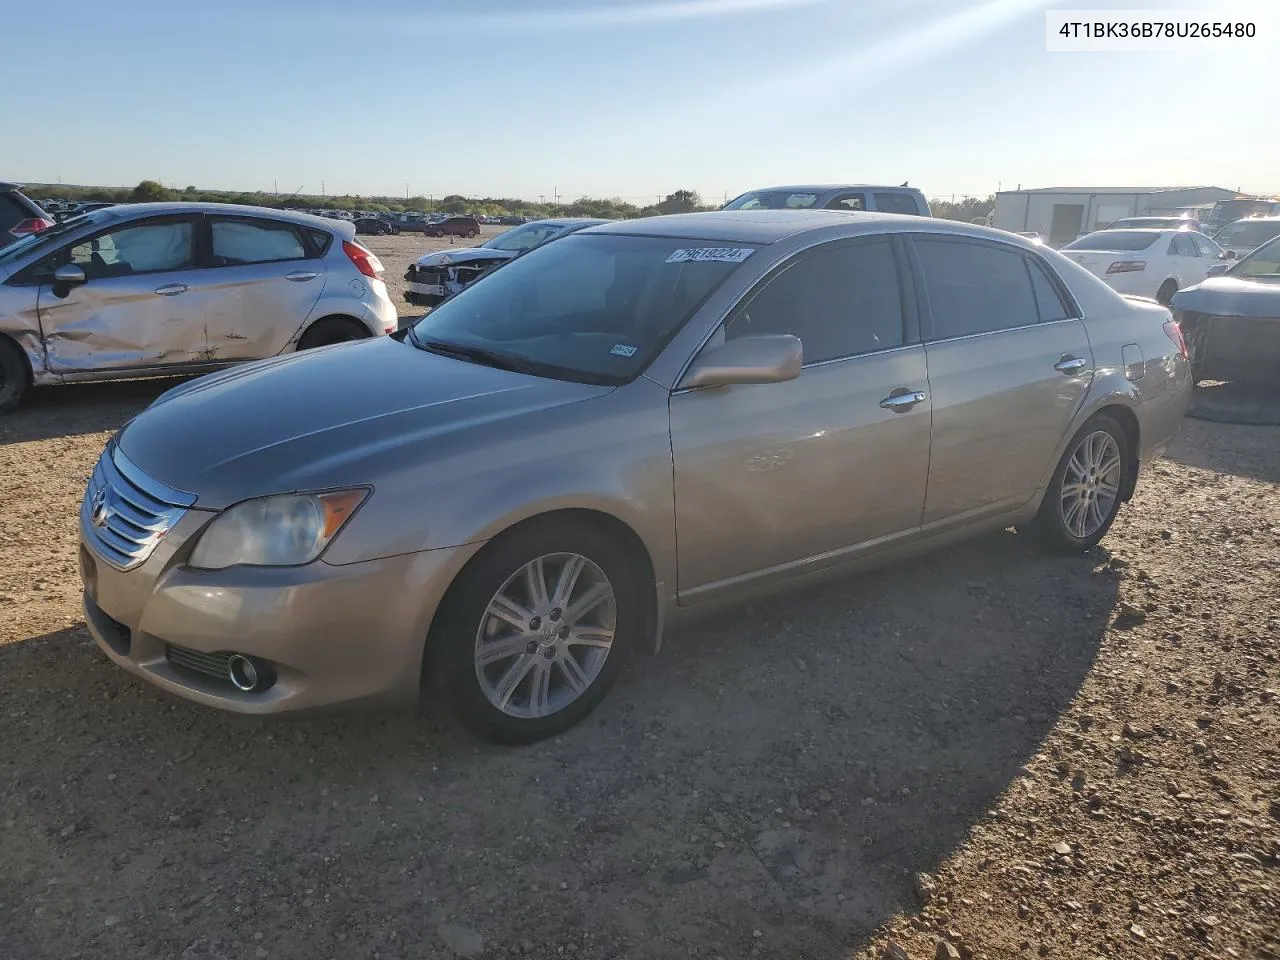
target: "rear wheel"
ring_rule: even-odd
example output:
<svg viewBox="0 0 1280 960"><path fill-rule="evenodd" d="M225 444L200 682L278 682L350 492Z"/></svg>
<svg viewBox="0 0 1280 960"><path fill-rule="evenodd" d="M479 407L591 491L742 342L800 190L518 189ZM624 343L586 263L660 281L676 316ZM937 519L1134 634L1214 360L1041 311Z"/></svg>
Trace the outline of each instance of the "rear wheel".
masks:
<svg viewBox="0 0 1280 960"><path fill-rule="evenodd" d="M1169 306L1175 293L1178 291L1178 286L1176 281L1172 279L1167 279L1158 290L1156 296L1157 301L1162 305Z"/></svg>
<svg viewBox="0 0 1280 960"><path fill-rule="evenodd" d="M574 522L551 521L529 523L494 541L468 566L449 595L432 630L427 659L428 680L435 691L449 698L467 728L498 743L529 743L557 734L579 722L601 701L618 676L628 651L638 642L646 620L639 580L625 550L612 538L593 526Z"/></svg>
<svg viewBox="0 0 1280 960"><path fill-rule="evenodd" d="M7 339L0 337L0 412L4 412L18 405L28 390L31 381L26 362L18 347Z"/></svg>
<svg viewBox="0 0 1280 960"><path fill-rule="evenodd" d="M369 336L367 329L356 321L345 317L328 317L317 321L305 332L299 342L298 349L303 350L366 338Z"/></svg>
<svg viewBox="0 0 1280 960"><path fill-rule="evenodd" d="M1121 425L1109 415L1101 414L1090 419L1070 441L1054 473L1038 513L1029 528L1044 546L1056 552L1073 553L1095 546L1106 534L1118 513L1130 463L1129 441Z"/></svg>

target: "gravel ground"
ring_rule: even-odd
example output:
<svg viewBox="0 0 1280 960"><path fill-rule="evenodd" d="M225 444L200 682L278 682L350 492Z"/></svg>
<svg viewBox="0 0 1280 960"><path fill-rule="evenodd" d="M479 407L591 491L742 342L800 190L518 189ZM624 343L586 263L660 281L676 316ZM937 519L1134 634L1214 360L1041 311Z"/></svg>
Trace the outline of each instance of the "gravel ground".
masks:
<svg viewBox="0 0 1280 960"><path fill-rule="evenodd" d="M944 938L961 957L1280 957L1280 597L1280 430L1190 420L1100 549L1080 558L1045 558L1009 531L904 566L722 615L670 639L661 656L636 658L599 711L564 737L521 750L486 747L431 716L362 713L266 720L228 716L167 696L113 668L91 643L80 620L74 522L85 478L109 434L169 384L137 382L39 390L22 410L0 420L0 709L6 741L0 757L0 958L206 959L285 958L816 958L949 956ZM423 250L421 237L373 243L394 275L392 249Z"/></svg>

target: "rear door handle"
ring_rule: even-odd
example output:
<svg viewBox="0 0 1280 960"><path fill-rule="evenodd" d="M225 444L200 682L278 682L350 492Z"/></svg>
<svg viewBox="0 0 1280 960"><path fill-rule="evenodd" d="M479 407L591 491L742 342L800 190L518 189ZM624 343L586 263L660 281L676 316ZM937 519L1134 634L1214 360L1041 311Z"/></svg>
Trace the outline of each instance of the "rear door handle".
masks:
<svg viewBox="0 0 1280 960"><path fill-rule="evenodd" d="M180 283L174 283L157 287L154 292L158 295L163 296L172 296L184 293L189 289L187 285Z"/></svg>
<svg viewBox="0 0 1280 960"><path fill-rule="evenodd" d="M309 271L296 271L286 275L287 280L295 282L305 282L314 279L319 274Z"/></svg>
<svg viewBox="0 0 1280 960"><path fill-rule="evenodd" d="M1089 362L1082 358L1073 357L1068 355L1063 357L1059 362L1054 365L1054 369L1065 375L1074 375L1083 371Z"/></svg>
<svg viewBox="0 0 1280 960"><path fill-rule="evenodd" d="M909 391L902 388L901 392L896 391L879 402L879 407L896 412L906 412L927 399L927 395L921 391Z"/></svg>

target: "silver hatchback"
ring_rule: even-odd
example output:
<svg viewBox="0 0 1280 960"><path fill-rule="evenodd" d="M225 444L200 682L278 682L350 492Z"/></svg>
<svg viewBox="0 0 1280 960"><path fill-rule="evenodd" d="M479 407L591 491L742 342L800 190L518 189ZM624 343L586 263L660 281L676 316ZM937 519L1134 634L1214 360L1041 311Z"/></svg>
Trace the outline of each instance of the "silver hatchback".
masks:
<svg viewBox="0 0 1280 960"><path fill-rule="evenodd" d="M404 333L345 348L291 356L184 384L162 396L109 443L87 487L80 518L86 621L112 661L171 692L235 712L270 713L380 697L415 698L423 688L449 700L471 727L499 741L532 741L569 727L601 700L631 650L658 647L666 625L706 608L776 587L883 562L993 528L1016 525L1053 550L1077 551L1097 543L1177 428L1192 390L1185 344L1165 307L1121 296L1060 254L1007 233L953 222L894 215L767 211L694 214L599 225L529 252L448 301Z"/></svg>
<svg viewBox="0 0 1280 960"><path fill-rule="evenodd" d="M17 404L30 385L201 372L296 350L393 332L398 322L377 257L356 241L352 224L279 210L207 203L120 204L71 219L0 250L0 411Z"/></svg>

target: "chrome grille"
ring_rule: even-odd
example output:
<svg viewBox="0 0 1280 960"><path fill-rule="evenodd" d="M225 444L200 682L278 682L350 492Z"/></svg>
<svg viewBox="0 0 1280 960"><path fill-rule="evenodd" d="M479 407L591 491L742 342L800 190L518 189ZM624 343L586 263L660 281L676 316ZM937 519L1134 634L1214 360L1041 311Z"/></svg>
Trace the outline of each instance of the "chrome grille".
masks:
<svg viewBox="0 0 1280 960"><path fill-rule="evenodd" d="M86 536L103 559L116 568L126 570L143 563L166 533L178 522L195 500L194 496L168 487L150 478L125 458L112 441L104 451L92 473L81 509L81 524Z"/></svg>

